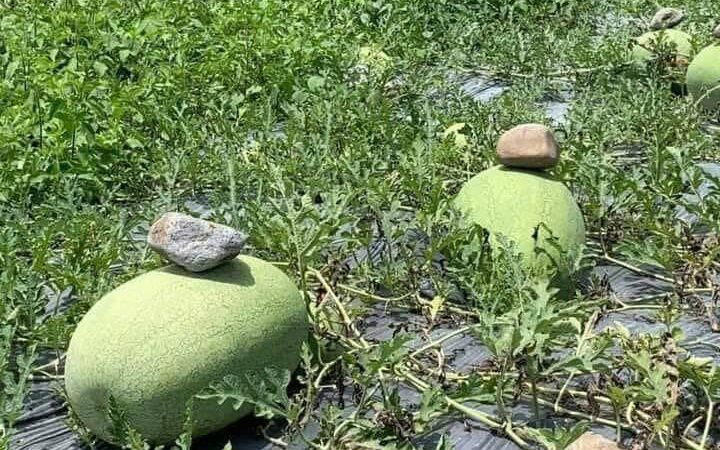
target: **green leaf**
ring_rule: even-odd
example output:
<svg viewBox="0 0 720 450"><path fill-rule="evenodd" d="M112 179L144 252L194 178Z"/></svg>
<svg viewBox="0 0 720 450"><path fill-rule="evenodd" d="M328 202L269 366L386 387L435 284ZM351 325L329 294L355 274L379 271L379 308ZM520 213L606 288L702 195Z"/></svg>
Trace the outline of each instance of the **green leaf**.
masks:
<svg viewBox="0 0 720 450"><path fill-rule="evenodd" d="M138 450L148 450L151 448L149 444L145 442L139 432L130 425L127 415L123 407L118 403L114 397L110 396L108 399L108 409L107 413L111 424L111 434L115 442L119 444L123 449Z"/></svg>
<svg viewBox="0 0 720 450"><path fill-rule="evenodd" d="M143 148L143 144L138 140L134 138L127 138L125 142L130 148L134 149L138 149Z"/></svg>
<svg viewBox="0 0 720 450"><path fill-rule="evenodd" d="M405 356L409 353L409 349L406 345L414 338L408 334L401 334L389 340L381 343L376 347L372 351L369 355L361 357L370 373L375 373L382 369L394 366L402 361Z"/></svg>
<svg viewBox="0 0 720 450"><path fill-rule="evenodd" d="M466 382L461 385L457 390L449 394L451 398L459 402L465 402L470 401L489 404L495 402L498 385L495 378L487 379L472 373L468 378Z"/></svg>
<svg viewBox="0 0 720 450"><path fill-rule="evenodd" d="M460 132L466 125L465 123L454 123L446 128L443 132L443 137L445 138L453 134Z"/></svg>
<svg viewBox="0 0 720 450"><path fill-rule="evenodd" d="M93 64L93 68L98 75L100 76L104 76L108 69L108 67L103 63L99 61L95 61Z"/></svg>
<svg viewBox="0 0 720 450"><path fill-rule="evenodd" d="M441 309L446 299L442 296L435 296L431 301L429 311L431 321L434 321L437 315Z"/></svg>
<svg viewBox="0 0 720 450"><path fill-rule="evenodd" d="M660 433L665 429L669 429L674 421L680 416L680 412L676 406L672 406L663 410L660 419L653 422L655 432Z"/></svg>
<svg viewBox="0 0 720 450"><path fill-rule="evenodd" d="M187 403L185 411L185 415L186 419L183 425L183 432L175 441L178 450L190 450L192 442L192 433L194 426L194 422L192 413L193 409L194 398L191 398Z"/></svg>
<svg viewBox="0 0 720 450"><path fill-rule="evenodd" d="M654 402L662 405L670 394L670 386L671 382L668 378L667 367L663 364L653 360L649 352L645 350L638 352L628 352L627 357L628 365L637 371L641 376L640 382L630 388L630 392L640 401Z"/></svg>
<svg viewBox="0 0 720 450"><path fill-rule="evenodd" d="M451 443L450 438L446 435L442 435L442 436L438 442L437 447L436 445L435 450L454 450L455 448L453 444Z"/></svg>
<svg viewBox="0 0 720 450"><path fill-rule="evenodd" d="M459 148L465 148L468 144L467 136L460 131L465 127L466 123L456 123L451 125L443 131L442 135L444 139L449 137L453 137L455 145Z"/></svg>
<svg viewBox="0 0 720 450"><path fill-rule="evenodd" d="M290 370L268 367L261 370L253 370L247 371L240 375L228 375L220 382L214 383L195 397L202 399L212 399L221 404L232 400L234 409L239 409L246 404L250 404L254 406L255 415L259 417L271 418L276 417L287 417L289 402L286 391L290 380Z"/></svg>
<svg viewBox="0 0 720 450"><path fill-rule="evenodd" d="M438 386L434 386L430 389L423 391L419 409L415 416L416 421L415 426L415 431L419 433L423 432L433 419L447 411L446 403L443 400L443 391Z"/></svg>
<svg viewBox="0 0 720 450"><path fill-rule="evenodd" d="M589 428L589 422L579 422L568 429L563 427L559 427L555 429L543 429L525 428L526 433L536 441L544 446L547 450L564 450L581 437Z"/></svg>
<svg viewBox="0 0 720 450"><path fill-rule="evenodd" d="M625 406L628 402L627 396L625 392L622 388L615 386L610 386L608 389L608 396L613 404L614 405L619 408Z"/></svg>
<svg viewBox="0 0 720 450"><path fill-rule="evenodd" d="M314 91L324 87L325 83L325 79L323 77L317 76L311 76L308 80L307 84L308 84L309 89Z"/></svg>

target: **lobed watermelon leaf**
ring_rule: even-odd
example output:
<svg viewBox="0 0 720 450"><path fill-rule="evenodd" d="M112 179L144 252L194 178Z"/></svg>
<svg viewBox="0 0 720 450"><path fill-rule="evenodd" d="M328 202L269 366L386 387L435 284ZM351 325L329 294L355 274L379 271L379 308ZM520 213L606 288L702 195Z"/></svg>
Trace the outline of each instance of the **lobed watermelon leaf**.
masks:
<svg viewBox="0 0 720 450"><path fill-rule="evenodd" d="M261 370L251 370L239 375L226 375L221 382L212 383L206 390L195 396L200 399L212 399L221 404L232 400L234 409L238 410L246 404L253 404L255 416L268 418L288 416L289 401L286 390L290 380L290 370L271 367L267 367Z"/></svg>

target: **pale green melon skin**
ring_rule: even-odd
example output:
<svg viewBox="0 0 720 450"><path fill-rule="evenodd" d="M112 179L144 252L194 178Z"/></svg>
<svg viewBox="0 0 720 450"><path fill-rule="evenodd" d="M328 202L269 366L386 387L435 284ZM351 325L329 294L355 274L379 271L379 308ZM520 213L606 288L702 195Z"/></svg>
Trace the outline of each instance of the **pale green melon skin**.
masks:
<svg viewBox="0 0 720 450"><path fill-rule="evenodd" d="M65 387L72 408L84 424L101 439L112 442L108 414L108 399L111 394L127 416L129 424L147 440L156 444L170 442L181 434L186 415L186 402L212 382L221 380L225 375L242 373L246 370L272 367L293 370L298 366L301 345L309 336L306 308L299 291L283 272L267 262L248 256L240 257L204 273L192 273L173 265L146 273L122 285L106 295L91 308L79 324L70 342L66 360ZM229 402L219 405L215 401L195 399L193 414L195 437L220 429L252 411L251 406L234 410Z"/></svg>
<svg viewBox="0 0 720 450"><path fill-rule="evenodd" d="M468 181L461 190L455 200L455 205L469 219L495 235L503 235L514 244L515 250L521 254L524 265L531 273L545 274L553 265L552 260L556 261L559 266L561 278L565 281L569 268L566 263L578 256L585 242L585 227L582 214L570 191L560 182L554 180L548 175L541 171L514 169L497 166L480 173ZM543 222L551 231L563 251L559 253L554 247L548 244L549 232L542 227L538 228L537 241L533 236L536 229ZM545 250L550 255L536 254L536 247Z"/></svg>
<svg viewBox="0 0 720 450"><path fill-rule="evenodd" d="M632 52L633 61L643 64L653 58L654 54L651 50L659 40L662 33L664 37L665 42L671 42L675 44L677 55L686 59L690 58L692 51L691 36L683 31L672 29L659 30L646 33L637 38L636 43L633 47Z"/></svg>
<svg viewBox="0 0 720 450"><path fill-rule="evenodd" d="M686 83L689 91L696 100L703 99L699 102L705 109L712 110L720 110L720 68L720 43L714 44L700 51L689 66L687 72Z"/></svg>

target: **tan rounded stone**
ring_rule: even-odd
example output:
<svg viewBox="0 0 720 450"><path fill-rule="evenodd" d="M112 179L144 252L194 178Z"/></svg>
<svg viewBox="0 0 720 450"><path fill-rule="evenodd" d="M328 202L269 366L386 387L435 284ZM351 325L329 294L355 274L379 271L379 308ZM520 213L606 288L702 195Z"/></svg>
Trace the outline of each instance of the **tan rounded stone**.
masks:
<svg viewBox="0 0 720 450"><path fill-rule="evenodd" d="M597 434L588 431L566 449L569 450L621 450L617 443Z"/></svg>
<svg viewBox="0 0 720 450"><path fill-rule="evenodd" d="M497 144L497 156L500 163L508 167L536 169L550 168L556 165L559 159L559 147L552 131L546 126L539 124L523 124L506 131L500 138Z"/></svg>

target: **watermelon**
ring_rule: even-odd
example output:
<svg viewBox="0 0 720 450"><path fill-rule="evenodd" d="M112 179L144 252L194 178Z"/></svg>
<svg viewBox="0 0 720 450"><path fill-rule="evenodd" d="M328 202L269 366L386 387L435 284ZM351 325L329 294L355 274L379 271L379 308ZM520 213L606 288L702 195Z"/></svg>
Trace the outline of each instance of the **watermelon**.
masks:
<svg viewBox="0 0 720 450"><path fill-rule="evenodd" d="M298 289L282 271L269 263L249 256L240 256L233 260L204 273L192 273L176 266L169 266L140 275L107 294L92 307L80 322L70 342L66 358L65 387L72 409L89 430L102 439L112 442L111 423L108 414L110 397L125 415L127 423L151 443L160 444L172 441L181 434L189 400L213 383L229 375L241 376L248 371L261 371L267 368L294 370L299 363L301 345L309 335L306 307ZM244 405L236 411L229 401L219 405L216 401L196 398L192 409L193 435L199 436L222 428L252 411L252 405Z"/></svg>
<svg viewBox="0 0 720 450"><path fill-rule="evenodd" d="M580 253L585 241L585 230L583 216L571 193L566 186L543 171L525 170L497 166L482 172L469 180L461 189L455 200L455 205L470 220L488 230L493 237L491 243L497 247L499 236L503 236L512 243L527 270L534 273L547 274L549 270L559 269L560 280L569 274L569 265Z"/></svg>
<svg viewBox="0 0 720 450"><path fill-rule="evenodd" d="M720 43L716 43L705 48L697 54L688 68L686 78L686 83L689 91L694 98L705 108L709 110L720 110Z"/></svg>
<svg viewBox="0 0 720 450"><path fill-rule="evenodd" d="M632 54L633 60L643 65L653 58L655 54L654 50L660 41L670 45L675 45L676 65L684 65L689 61L692 51L691 36L683 31L671 29L652 31L644 34L637 38L632 50Z"/></svg>

